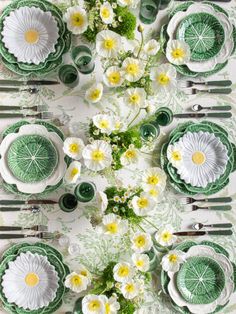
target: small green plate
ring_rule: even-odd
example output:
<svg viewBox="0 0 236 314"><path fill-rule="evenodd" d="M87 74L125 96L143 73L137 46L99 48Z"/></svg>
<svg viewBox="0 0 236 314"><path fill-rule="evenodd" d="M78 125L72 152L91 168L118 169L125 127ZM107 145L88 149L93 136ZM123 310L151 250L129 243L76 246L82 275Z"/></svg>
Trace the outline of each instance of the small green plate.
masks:
<svg viewBox="0 0 236 314"><path fill-rule="evenodd" d="M225 279L224 272L220 265L211 258L207 257L197 257L190 257L181 267L177 275L177 287L181 294L184 299L188 302L194 304L208 304L214 302L220 295L225 285Z"/></svg>
<svg viewBox="0 0 236 314"><path fill-rule="evenodd" d="M218 20L213 15L206 13L197 13L195 14L191 14L182 20L177 30L177 39L185 41L189 45L191 52L191 60L195 61L199 61L208 60L212 58L217 55L220 51L224 43L225 37L224 29Z"/></svg>
<svg viewBox="0 0 236 314"><path fill-rule="evenodd" d="M46 138L42 136L38 135L23 135L16 139L11 145L8 150L7 154L7 158L8 166L14 176L20 181L28 183L39 182L51 176L55 169L58 163L58 156L57 151L54 145Z"/></svg>

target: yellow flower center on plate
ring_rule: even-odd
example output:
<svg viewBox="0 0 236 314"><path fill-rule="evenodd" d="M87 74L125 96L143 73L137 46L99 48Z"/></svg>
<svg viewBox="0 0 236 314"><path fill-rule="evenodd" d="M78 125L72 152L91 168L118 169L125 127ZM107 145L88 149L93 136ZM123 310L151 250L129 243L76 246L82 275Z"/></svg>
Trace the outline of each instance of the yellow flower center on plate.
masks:
<svg viewBox="0 0 236 314"><path fill-rule="evenodd" d="M126 291L130 293L134 292L135 288L133 284L127 284L125 288Z"/></svg>
<svg viewBox="0 0 236 314"><path fill-rule="evenodd" d="M140 248L144 246L146 242L145 237L141 236L139 236L135 239L134 243L135 241L136 246Z"/></svg>
<svg viewBox="0 0 236 314"><path fill-rule="evenodd" d="M181 154L179 151L173 151L172 154L172 159L175 161L180 161L182 159Z"/></svg>
<svg viewBox="0 0 236 314"><path fill-rule="evenodd" d="M105 156L103 152L99 150L96 150L92 152L92 160L96 161L97 162L103 161L105 158Z"/></svg>
<svg viewBox="0 0 236 314"><path fill-rule="evenodd" d="M100 310L101 306L101 302L98 300L92 300L88 305L88 309L93 312L95 312L99 310Z"/></svg>
<svg viewBox="0 0 236 314"><path fill-rule="evenodd" d="M121 78L121 76L119 72L112 72L108 77L108 79L109 83L115 85L119 83Z"/></svg>
<svg viewBox="0 0 236 314"><path fill-rule="evenodd" d="M129 272L129 267L124 265L125 266L121 266L118 271L118 275L121 277L125 277L128 276L130 271Z"/></svg>
<svg viewBox="0 0 236 314"><path fill-rule="evenodd" d="M173 58L176 59L183 58L185 55L185 51L181 48L177 48L173 50L172 53L171 52Z"/></svg>
<svg viewBox="0 0 236 314"><path fill-rule="evenodd" d="M148 199L146 198L140 198L137 202L137 203L139 207L140 208L144 208L148 206Z"/></svg>
<svg viewBox="0 0 236 314"><path fill-rule="evenodd" d="M111 14L110 13L109 9L107 8L103 8L101 11L101 16L104 18L109 18Z"/></svg>
<svg viewBox="0 0 236 314"><path fill-rule="evenodd" d="M116 234L118 230L118 226L117 223L109 223L111 224L107 224L106 227L107 231L108 231L113 234Z"/></svg>
<svg viewBox="0 0 236 314"><path fill-rule="evenodd" d="M170 254L168 258L169 260L169 262L174 263L176 263L178 259L177 255L175 254Z"/></svg>
<svg viewBox="0 0 236 314"><path fill-rule="evenodd" d="M192 156L192 159L193 163L197 165L201 165L204 164L205 160L205 156L204 153L203 153L199 151L195 152Z"/></svg>
<svg viewBox="0 0 236 314"><path fill-rule="evenodd" d="M31 287L35 287L39 282L39 278L37 274L33 273L28 273L25 278L25 282L27 286Z"/></svg>
<svg viewBox="0 0 236 314"><path fill-rule="evenodd" d="M71 284L75 286L80 286L82 284L82 280L80 276L78 275L76 275L72 277L71 280Z"/></svg>
<svg viewBox="0 0 236 314"><path fill-rule="evenodd" d="M69 150L71 153L77 153L79 150L79 145L76 143L72 143L71 145L70 143Z"/></svg>
<svg viewBox="0 0 236 314"><path fill-rule="evenodd" d="M82 14L78 12L71 15L71 22L72 26L76 27L80 27L83 26L84 22L84 18Z"/></svg>
<svg viewBox="0 0 236 314"><path fill-rule="evenodd" d="M159 181L159 178L155 175L151 176L149 176L147 180L147 183L151 185L157 185Z"/></svg>
<svg viewBox="0 0 236 314"><path fill-rule="evenodd" d="M28 44L35 44L39 41L40 35L39 37L39 32L37 30L33 29L29 29L29 30L25 32L25 39Z"/></svg>
<svg viewBox="0 0 236 314"><path fill-rule="evenodd" d="M116 44L115 40L111 38L107 39L105 39L104 44L104 48L108 50L111 50L115 48Z"/></svg>
<svg viewBox="0 0 236 314"><path fill-rule="evenodd" d="M137 75L139 70L139 68L137 64L133 63L131 64L129 64L126 68L126 72L129 74L133 75Z"/></svg>
<svg viewBox="0 0 236 314"><path fill-rule="evenodd" d="M162 85L168 85L170 81L170 80L169 76L164 73L160 73L157 77L157 82Z"/></svg>

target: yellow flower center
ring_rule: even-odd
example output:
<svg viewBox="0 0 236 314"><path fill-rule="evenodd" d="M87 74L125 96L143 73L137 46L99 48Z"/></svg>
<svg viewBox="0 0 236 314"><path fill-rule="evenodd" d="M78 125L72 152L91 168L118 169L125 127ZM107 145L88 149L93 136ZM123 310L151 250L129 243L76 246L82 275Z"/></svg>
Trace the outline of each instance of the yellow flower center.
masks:
<svg viewBox="0 0 236 314"><path fill-rule="evenodd" d="M178 151L173 151L171 155L172 159L175 161L180 161L182 158L181 153Z"/></svg>
<svg viewBox="0 0 236 314"><path fill-rule="evenodd" d="M72 280L70 280L72 285L75 286L80 286L82 284L82 280L80 276L79 275L75 275L70 279Z"/></svg>
<svg viewBox="0 0 236 314"><path fill-rule="evenodd" d="M107 224L106 227L107 231L108 231L113 234L116 234L118 231L118 227L117 223L109 223L111 224Z"/></svg>
<svg viewBox="0 0 236 314"><path fill-rule="evenodd" d="M111 50L115 48L116 46L116 41L114 39L110 38L109 39L105 39L104 42L104 48L107 50Z"/></svg>
<svg viewBox="0 0 236 314"><path fill-rule="evenodd" d="M111 308L109 303L106 303L105 306L105 314L110 314L111 312Z"/></svg>
<svg viewBox="0 0 236 314"><path fill-rule="evenodd" d="M76 143L72 143L71 145L70 143L69 150L71 153L78 153L79 151L79 145Z"/></svg>
<svg viewBox="0 0 236 314"><path fill-rule="evenodd" d="M135 288L133 284L128 284L125 286L125 290L130 293L134 292Z"/></svg>
<svg viewBox="0 0 236 314"><path fill-rule="evenodd" d="M149 192L150 195L154 197L157 197L159 193L158 192L156 189L150 189Z"/></svg>
<svg viewBox="0 0 236 314"><path fill-rule="evenodd" d="M119 130L121 126L121 121L120 123L119 121L115 123L115 129L118 130Z"/></svg>
<svg viewBox="0 0 236 314"><path fill-rule="evenodd" d="M113 72L109 74L108 79L109 83L113 85L119 84L120 80L121 80L121 76L119 72Z"/></svg>
<svg viewBox="0 0 236 314"><path fill-rule="evenodd" d="M99 127L102 129L106 129L109 128L109 121L105 120L101 120L99 123Z"/></svg>
<svg viewBox="0 0 236 314"><path fill-rule="evenodd" d="M25 39L28 44L35 44L39 41L40 35L39 37L39 32L37 30L33 29L29 29L29 30L25 32Z"/></svg>
<svg viewBox="0 0 236 314"><path fill-rule="evenodd" d="M171 53L172 57L175 59L183 58L185 55L185 51L181 48L178 48L174 49Z"/></svg>
<svg viewBox="0 0 236 314"><path fill-rule="evenodd" d="M158 176L154 175L150 176L149 176L147 180L147 183L151 185L157 185L159 183L159 179Z"/></svg>
<svg viewBox="0 0 236 314"><path fill-rule="evenodd" d="M170 80L169 76L164 73L160 73L157 77L157 80L159 84L164 85L168 85L170 81Z"/></svg>
<svg viewBox="0 0 236 314"><path fill-rule="evenodd" d="M136 75L138 74L139 70L139 66L137 64L133 63L128 65L127 64L126 71L127 73L135 76Z"/></svg>
<svg viewBox="0 0 236 314"><path fill-rule="evenodd" d="M138 207L141 208L146 208L148 206L148 202L149 203L147 198L139 198L137 202Z"/></svg>
<svg viewBox="0 0 236 314"><path fill-rule="evenodd" d="M135 150L127 150L125 153L125 157L129 159L132 159L136 157L136 153Z"/></svg>
<svg viewBox="0 0 236 314"><path fill-rule="evenodd" d="M177 255L175 254L170 254L168 258L169 260L169 262L174 263L176 263L178 259Z"/></svg>
<svg viewBox="0 0 236 314"><path fill-rule="evenodd" d="M109 18L111 14L110 15L110 10L107 8L105 7L101 9L101 16L104 18Z"/></svg>
<svg viewBox="0 0 236 314"><path fill-rule="evenodd" d="M28 273L25 278L25 282L27 286L32 287L36 286L39 282L39 278L37 274L33 273Z"/></svg>
<svg viewBox="0 0 236 314"><path fill-rule="evenodd" d="M81 272L80 270L80 274L84 276L85 277L86 277L88 276L88 272L86 270L82 270Z"/></svg>
<svg viewBox="0 0 236 314"><path fill-rule="evenodd" d="M89 98L94 101L98 99L99 98L101 94L101 90L97 89L96 89L92 91L91 92Z"/></svg>
<svg viewBox="0 0 236 314"><path fill-rule="evenodd" d="M77 168L73 168L70 173L71 178L73 178L75 176L79 173L79 169Z"/></svg>
<svg viewBox="0 0 236 314"><path fill-rule="evenodd" d="M103 161L105 158L104 152L103 152L100 150L96 150L92 152L92 160L98 162Z"/></svg>
<svg viewBox="0 0 236 314"><path fill-rule="evenodd" d="M195 152L192 156L192 160L194 164L198 165L202 165L205 161L205 157L204 153L203 153L199 151Z"/></svg>
<svg viewBox="0 0 236 314"><path fill-rule="evenodd" d="M101 306L101 302L98 300L92 300L88 305L88 309L93 312L95 312L99 310L100 310Z"/></svg>
<svg viewBox="0 0 236 314"><path fill-rule="evenodd" d="M146 240L144 236L141 235L137 237L134 242L135 242L135 245L139 248L143 247L144 245L145 247L146 241Z"/></svg>
<svg viewBox="0 0 236 314"><path fill-rule="evenodd" d="M72 26L76 27L80 27L83 26L84 22L84 17L81 13L77 12L77 13L72 14L70 20L71 18L71 22Z"/></svg>
<svg viewBox="0 0 236 314"><path fill-rule="evenodd" d="M127 277L129 275L130 271L128 266L124 265L125 266L121 266L118 271L119 278L120 277Z"/></svg>
<svg viewBox="0 0 236 314"><path fill-rule="evenodd" d="M172 238L172 234L170 232L166 231L167 232L164 232L161 236L162 241L167 242Z"/></svg>
<svg viewBox="0 0 236 314"><path fill-rule="evenodd" d="M139 103L140 101L140 95L136 93L137 94L134 94L129 97L129 101L133 104L134 104L134 105Z"/></svg>
<svg viewBox="0 0 236 314"><path fill-rule="evenodd" d="M136 262L136 266L139 267L143 267L144 265L144 261L142 260L137 260Z"/></svg>

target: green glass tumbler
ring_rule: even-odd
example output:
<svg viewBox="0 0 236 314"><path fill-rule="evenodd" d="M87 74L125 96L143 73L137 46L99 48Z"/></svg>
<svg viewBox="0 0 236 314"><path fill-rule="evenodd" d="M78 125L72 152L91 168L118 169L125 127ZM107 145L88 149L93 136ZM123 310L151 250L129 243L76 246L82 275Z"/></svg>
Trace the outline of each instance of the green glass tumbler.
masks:
<svg viewBox="0 0 236 314"><path fill-rule="evenodd" d="M80 73L81 72L83 74L89 74L93 72L95 67L95 62L94 62L91 50L86 46L82 45L79 46L75 47L74 47L71 52L71 54L73 61L77 67Z"/></svg>
<svg viewBox="0 0 236 314"><path fill-rule="evenodd" d="M157 138L160 133L160 130L158 126L153 124L154 123L144 123L140 128L140 134L143 140L148 141L148 140L152 140L156 138Z"/></svg>
<svg viewBox="0 0 236 314"><path fill-rule="evenodd" d="M76 187L74 193L76 197L79 202L85 203L89 202L93 200L95 196L96 188L95 184L91 182L80 182Z"/></svg>
<svg viewBox="0 0 236 314"><path fill-rule="evenodd" d="M145 24L152 24L156 19L159 9L161 1L162 0L141 0L139 17L141 22Z"/></svg>
<svg viewBox="0 0 236 314"><path fill-rule="evenodd" d="M162 126L166 126L170 124L173 120L173 113L169 108L165 107L162 107L158 109L155 114L156 117L156 121L158 125Z"/></svg>
<svg viewBox="0 0 236 314"><path fill-rule="evenodd" d="M79 82L79 74L76 68L72 65L65 65L61 66L58 73L60 81L65 85L70 88L73 88L77 86Z"/></svg>
<svg viewBox="0 0 236 314"><path fill-rule="evenodd" d="M74 194L68 193L66 193L61 196L59 200L59 205L60 209L64 211L65 212L70 212L74 211L77 207L78 203L77 199Z"/></svg>

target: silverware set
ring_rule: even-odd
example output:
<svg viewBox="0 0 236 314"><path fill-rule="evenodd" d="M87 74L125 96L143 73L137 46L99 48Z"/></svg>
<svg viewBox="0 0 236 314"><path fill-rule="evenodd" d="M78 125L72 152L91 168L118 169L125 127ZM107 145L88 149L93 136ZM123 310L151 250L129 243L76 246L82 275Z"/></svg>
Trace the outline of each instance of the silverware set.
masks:
<svg viewBox="0 0 236 314"><path fill-rule="evenodd" d="M186 95L194 95L203 93L218 94L230 94L233 90L229 87L232 85L232 81L228 80L212 81L200 82L188 81L180 80L178 83L178 87L183 90ZM199 86L204 88L199 88Z"/></svg>

